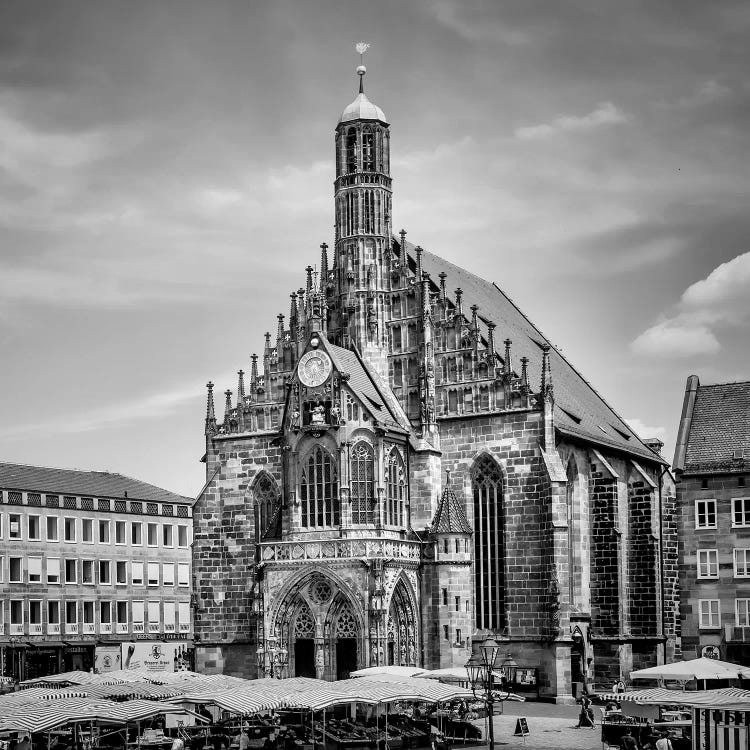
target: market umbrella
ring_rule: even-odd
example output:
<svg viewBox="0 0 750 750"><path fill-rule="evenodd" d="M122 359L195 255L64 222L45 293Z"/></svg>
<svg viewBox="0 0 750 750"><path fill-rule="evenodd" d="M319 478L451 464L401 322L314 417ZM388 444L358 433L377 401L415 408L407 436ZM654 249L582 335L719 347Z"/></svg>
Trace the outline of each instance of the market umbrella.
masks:
<svg viewBox="0 0 750 750"><path fill-rule="evenodd" d="M393 665L385 666L370 667L357 670L351 672L349 677L382 677L386 678L397 677L413 677L425 671L422 668Z"/></svg>
<svg viewBox="0 0 750 750"><path fill-rule="evenodd" d="M645 679L682 680L704 680L750 678L750 668L735 664L718 660L703 657L692 660L661 665L631 672L630 676L631 680Z"/></svg>

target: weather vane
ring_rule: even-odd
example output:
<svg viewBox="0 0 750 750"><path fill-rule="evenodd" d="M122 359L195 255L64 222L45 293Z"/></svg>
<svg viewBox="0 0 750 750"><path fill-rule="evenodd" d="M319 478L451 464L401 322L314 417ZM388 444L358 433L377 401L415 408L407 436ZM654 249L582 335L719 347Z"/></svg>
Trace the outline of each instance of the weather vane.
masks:
<svg viewBox="0 0 750 750"><path fill-rule="evenodd" d="M358 42L355 47L356 51L360 56L361 64L364 64L364 59L363 57L365 53L371 45L368 43L362 42Z"/></svg>

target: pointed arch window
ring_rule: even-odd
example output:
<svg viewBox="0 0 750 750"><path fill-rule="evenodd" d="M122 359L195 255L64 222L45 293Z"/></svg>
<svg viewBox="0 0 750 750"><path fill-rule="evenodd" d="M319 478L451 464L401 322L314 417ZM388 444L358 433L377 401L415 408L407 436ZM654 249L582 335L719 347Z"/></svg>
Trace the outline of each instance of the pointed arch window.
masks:
<svg viewBox="0 0 750 750"><path fill-rule="evenodd" d="M346 169L347 173L351 173L356 172L357 163L356 165L357 137L356 130L352 128L348 130L346 137Z"/></svg>
<svg viewBox="0 0 750 750"><path fill-rule="evenodd" d="M352 523L357 524L373 524L374 489L374 455L372 446L363 440L353 446L351 457L351 479Z"/></svg>
<svg viewBox="0 0 750 750"><path fill-rule="evenodd" d="M404 463L399 451L394 448L388 458L386 468L386 495L385 524L392 526L405 526L404 508L406 491Z"/></svg>
<svg viewBox="0 0 750 750"><path fill-rule="evenodd" d="M375 144L374 135L370 126L363 129L362 138L362 155L363 171L375 171Z"/></svg>
<svg viewBox="0 0 750 750"><path fill-rule="evenodd" d="M265 538L272 530L270 527L274 518L275 513L279 498L276 486L271 477L264 471L259 474L253 485L253 493L257 510L257 514L256 521L258 525L257 533L260 539Z"/></svg>
<svg viewBox="0 0 750 750"><path fill-rule="evenodd" d="M330 453L320 446L316 446L308 458L302 470L300 489L301 513L301 524L302 528L319 527L331 527L340 525L340 505L338 489L338 477L335 463Z"/></svg>
<svg viewBox="0 0 750 750"><path fill-rule="evenodd" d="M474 511L474 554L475 558L474 575L476 627L480 629L500 629L506 626L505 609L505 517L503 505L503 480L499 467L489 456L485 455L477 459L471 473Z"/></svg>

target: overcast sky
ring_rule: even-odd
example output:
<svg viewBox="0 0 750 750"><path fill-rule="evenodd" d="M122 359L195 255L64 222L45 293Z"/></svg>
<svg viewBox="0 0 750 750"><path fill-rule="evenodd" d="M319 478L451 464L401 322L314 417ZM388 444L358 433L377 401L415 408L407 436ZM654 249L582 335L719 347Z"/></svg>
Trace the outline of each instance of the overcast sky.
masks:
<svg viewBox="0 0 750 750"><path fill-rule="evenodd" d="M574 0L274 1L4 0L0 5L0 335L2 346L0 460L117 471L193 496L203 484L205 381L232 388L281 312L288 313L288 293L303 283L305 265L318 262L320 242L332 242L333 132L340 112L357 94L355 41L370 41L366 90L391 121L394 222L414 242L497 283L643 437L661 436L671 459L686 377L693 372L704 382L750 379L750 132L750 4L745 0Z"/></svg>

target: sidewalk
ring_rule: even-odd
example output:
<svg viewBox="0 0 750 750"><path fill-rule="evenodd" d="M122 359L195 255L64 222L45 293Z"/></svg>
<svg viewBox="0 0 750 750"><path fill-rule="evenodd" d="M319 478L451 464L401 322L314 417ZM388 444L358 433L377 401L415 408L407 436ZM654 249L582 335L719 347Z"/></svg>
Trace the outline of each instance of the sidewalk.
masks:
<svg viewBox="0 0 750 750"><path fill-rule="evenodd" d="M553 704L529 702L525 703L506 703L503 707L503 714L494 716L495 745L502 750L601 750L601 728L598 723L594 728L576 728L580 708L576 706L561 706ZM518 717L526 717L529 733L525 738L513 736ZM486 725L484 719L472 723L480 727L486 738ZM464 746L475 749L487 746L485 742L479 745Z"/></svg>

